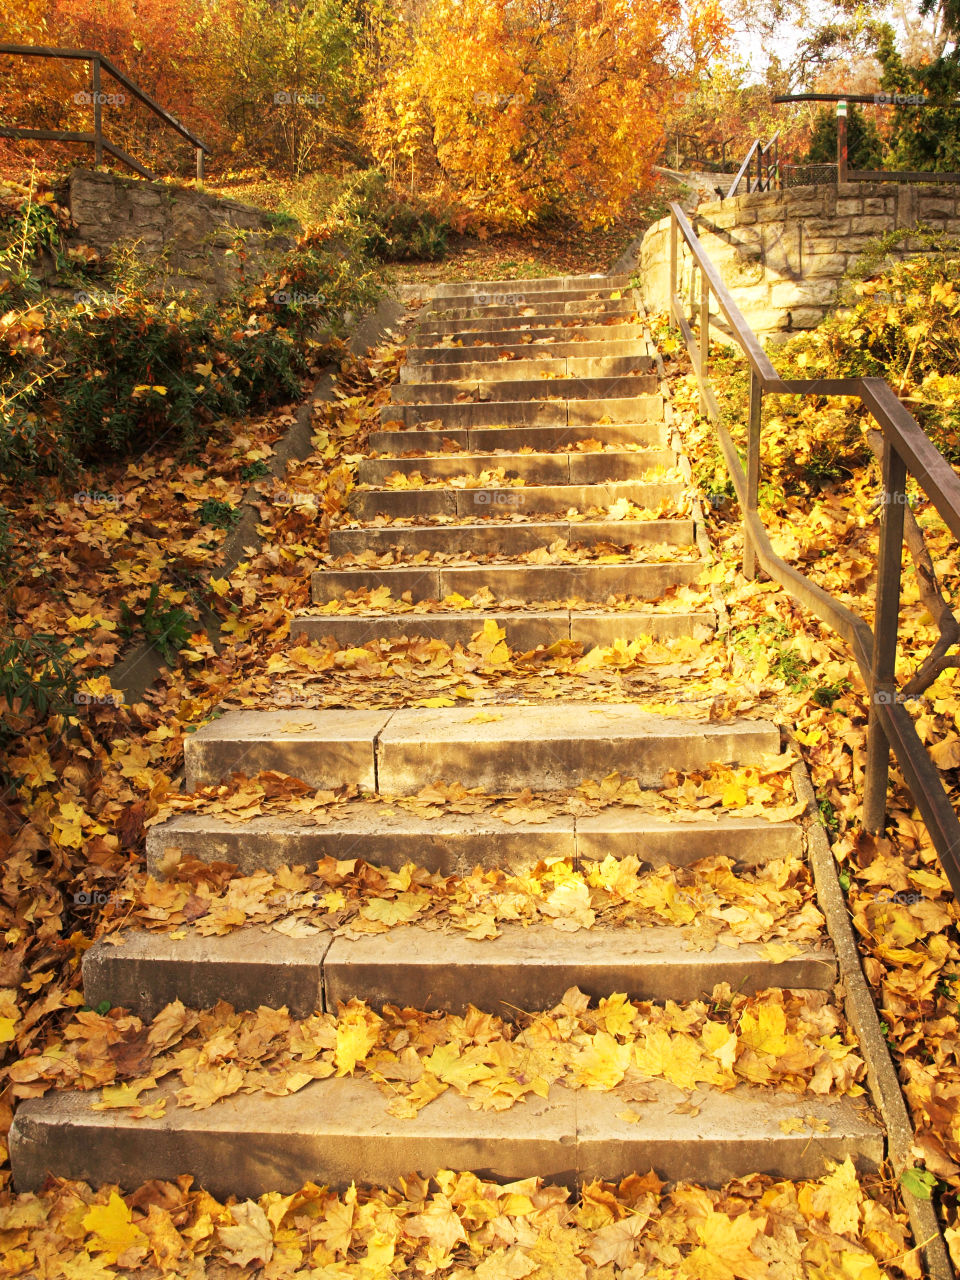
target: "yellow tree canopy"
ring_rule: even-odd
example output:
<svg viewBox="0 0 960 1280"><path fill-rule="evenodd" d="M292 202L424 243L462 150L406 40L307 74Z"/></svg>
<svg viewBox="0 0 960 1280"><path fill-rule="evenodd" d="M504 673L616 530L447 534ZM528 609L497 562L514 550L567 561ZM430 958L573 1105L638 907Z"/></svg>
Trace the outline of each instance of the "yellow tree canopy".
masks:
<svg viewBox="0 0 960 1280"><path fill-rule="evenodd" d="M679 0L644 3L622 0L428 0L418 19L396 24L385 41L385 55L367 113L368 138L377 158L409 181L441 182L485 222L514 227L561 212L587 225L614 217L630 195L648 185L663 144L662 118L688 90L699 67L718 49L726 29L719 6L711 1L688 11Z"/></svg>

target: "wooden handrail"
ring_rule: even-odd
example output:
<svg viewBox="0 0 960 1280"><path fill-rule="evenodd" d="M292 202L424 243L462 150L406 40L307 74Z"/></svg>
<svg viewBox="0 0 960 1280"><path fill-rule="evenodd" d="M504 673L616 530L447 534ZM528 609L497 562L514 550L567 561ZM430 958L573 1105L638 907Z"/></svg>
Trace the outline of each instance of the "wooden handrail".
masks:
<svg viewBox="0 0 960 1280"><path fill-rule="evenodd" d="M9 126L0 127L0 137L54 141L93 141L98 164L103 149L146 178L154 176L123 150L102 136L99 92L101 71L105 71L162 121L196 148L198 181L202 183L204 170L203 156L211 153L211 149L200 139L133 81L108 58L97 50L60 48L43 46L0 44L0 55L86 61L91 64L94 93L94 132L88 135L62 131L21 129Z"/></svg>
<svg viewBox="0 0 960 1280"><path fill-rule="evenodd" d="M937 769L918 734L897 687L895 677L907 474L912 474L951 532L960 540L960 477L883 378L784 380L779 375L744 318L679 205L671 203L670 310L690 353L705 413L713 420L741 510L745 536L743 574L753 579L758 567L839 634L850 646L871 696L862 820L867 831L881 832L885 821L890 749L895 755L955 894L960 897L960 824ZM883 479L884 488L874 628L776 554L758 511L762 395L848 396L858 399L879 426L884 440ZM709 297L714 296L732 337L750 365L750 392L746 471L734 440L723 423L709 377ZM694 334L678 291L681 237L700 276L700 338Z"/></svg>

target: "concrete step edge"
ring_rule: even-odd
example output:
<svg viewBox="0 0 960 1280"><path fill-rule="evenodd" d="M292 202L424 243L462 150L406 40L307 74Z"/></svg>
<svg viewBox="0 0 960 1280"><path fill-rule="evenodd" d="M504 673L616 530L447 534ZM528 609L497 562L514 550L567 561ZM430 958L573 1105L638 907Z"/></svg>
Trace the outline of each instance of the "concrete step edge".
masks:
<svg viewBox="0 0 960 1280"><path fill-rule="evenodd" d="M16 1190L38 1190L50 1173L96 1185L113 1182L132 1187L154 1178L174 1181L186 1168L211 1195L256 1198L267 1191L293 1192L307 1180L343 1189L356 1179L391 1186L415 1169L427 1176L442 1168L473 1170L500 1182L534 1175L572 1187L598 1177L614 1180L651 1166L666 1181L689 1180L712 1186L760 1171L791 1178L822 1177L827 1157L842 1161L849 1153L862 1171L877 1171L884 1156L884 1133L869 1109L849 1099L785 1094L744 1085L725 1093L698 1093L699 1108L677 1109L681 1096L674 1087L653 1081L648 1100L637 1102L624 1095L553 1087L546 1099L532 1098L505 1111L475 1111L449 1089L411 1119L396 1119L387 1110L388 1100L369 1079L331 1077L281 1098L238 1094L201 1111L175 1109L176 1082L162 1082L159 1096L168 1100L168 1114L159 1119L133 1119L124 1111L93 1112L89 1093L66 1092L21 1103L9 1137ZM827 1132L806 1129L786 1134L780 1122L808 1115L827 1124Z"/></svg>

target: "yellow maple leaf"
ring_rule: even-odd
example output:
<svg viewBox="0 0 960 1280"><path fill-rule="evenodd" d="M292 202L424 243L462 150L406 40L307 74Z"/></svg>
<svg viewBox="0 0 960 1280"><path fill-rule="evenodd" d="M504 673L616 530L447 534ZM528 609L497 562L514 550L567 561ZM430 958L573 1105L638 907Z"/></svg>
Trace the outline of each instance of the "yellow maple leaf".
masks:
<svg viewBox="0 0 960 1280"><path fill-rule="evenodd" d="M366 1058L372 1048L376 1045L382 1020L361 1002L352 999L349 1004L341 1008L337 1022L334 1058L338 1076L352 1074L357 1064Z"/></svg>
<svg viewBox="0 0 960 1280"><path fill-rule="evenodd" d="M108 1257L110 1261L116 1262L119 1256L134 1247L142 1246L146 1249L148 1242L147 1237L132 1221L132 1212L120 1195L113 1190L106 1205L93 1205L82 1219L83 1228L93 1236L90 1247Z"/></svg>

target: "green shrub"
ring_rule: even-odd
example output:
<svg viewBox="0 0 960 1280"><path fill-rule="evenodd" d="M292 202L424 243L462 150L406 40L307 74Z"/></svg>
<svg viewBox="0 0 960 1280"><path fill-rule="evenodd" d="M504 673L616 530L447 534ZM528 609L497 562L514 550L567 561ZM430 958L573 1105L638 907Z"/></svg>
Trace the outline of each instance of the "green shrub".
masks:
<svg viewBox="0 0 960 1280"><path fill-rule="evenodd" d="M0 715L0 746L5 746L22 732L23 725L15 722L14 716L19 720L43 719L52 714L71 714L75 709L73 700L79 686L72 662L67 656L68 646L54 636L37 634L28 636L8 636L0 639L0 699L15 715Z"/></svg>
<svg viewBox="0 0 960 1280"><path fill-rule="evenodd" d="M384 261L419 260L435 260L444 257L450 226L448 218L418 198L397 193L381 170L372 169L360 173L351 181L333 208L332 217L358 230L364 253Z"/></svg>

